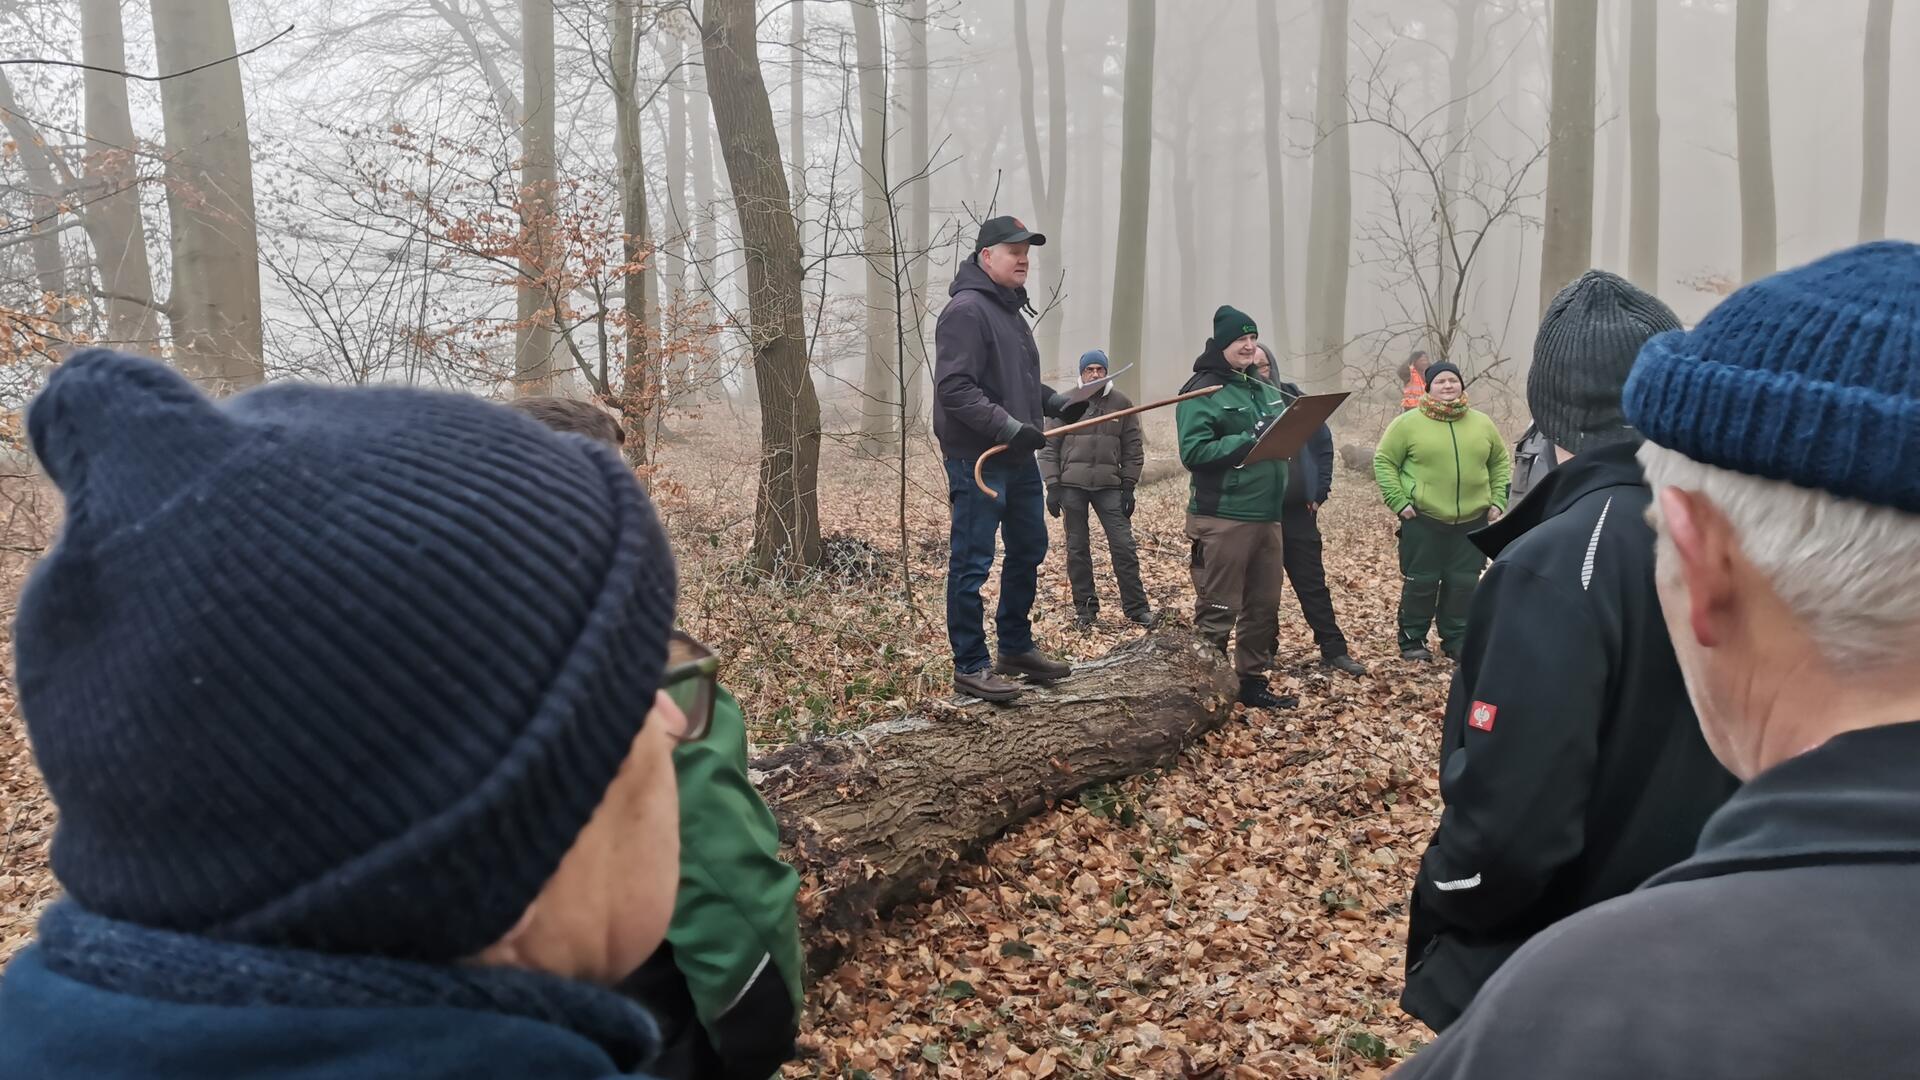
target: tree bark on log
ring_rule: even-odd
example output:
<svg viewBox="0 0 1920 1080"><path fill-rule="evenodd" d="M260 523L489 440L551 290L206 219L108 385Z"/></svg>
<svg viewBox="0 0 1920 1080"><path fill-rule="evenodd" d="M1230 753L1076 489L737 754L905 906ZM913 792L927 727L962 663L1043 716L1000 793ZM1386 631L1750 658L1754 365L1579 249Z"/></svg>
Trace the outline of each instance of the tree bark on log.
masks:
<svg viewBox="0 0 1920 1080"><path fill-rule="evenodd" d="M813 972L825 971L845 953L850 938L889 908L928 893L945 871L975 855L1002 832L1089 786L1120 779L1172 763L1184 748L1228 719L1234 684L1230 665L1186 628L1176 628L1129 642L1102 658L1077 665L1073 677L1050 688L1032 687L1013 705L938 702L918 714L829 738L794 744L754 760L752 776L780 822L785 857L802 873L801 930Z"/></svg>

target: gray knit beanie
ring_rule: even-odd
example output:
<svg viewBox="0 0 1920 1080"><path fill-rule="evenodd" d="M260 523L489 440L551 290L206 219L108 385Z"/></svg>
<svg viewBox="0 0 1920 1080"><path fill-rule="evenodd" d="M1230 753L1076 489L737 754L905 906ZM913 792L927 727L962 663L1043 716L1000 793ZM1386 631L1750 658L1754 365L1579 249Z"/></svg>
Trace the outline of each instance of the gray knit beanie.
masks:
<svg viewBox="0 0 1920 1080"><path fill-rule="evenodd" d="M1556 445L1575 454L1631 439L1633 434L1622 413L1622 391L1642 345L1657 333L1681 328L1678 318L1665 303L1614 274L1591 269L1561 291L1550 304L1537 334L1526 396L1536 426Z"/></svg>

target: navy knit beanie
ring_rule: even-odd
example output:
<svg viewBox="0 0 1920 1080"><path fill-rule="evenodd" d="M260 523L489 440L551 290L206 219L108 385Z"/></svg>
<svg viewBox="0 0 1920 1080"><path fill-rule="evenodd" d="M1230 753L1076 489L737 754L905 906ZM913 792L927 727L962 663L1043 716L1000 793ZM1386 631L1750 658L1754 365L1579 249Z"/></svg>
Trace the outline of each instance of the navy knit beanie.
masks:
<svg viewBox="0 0 1920 1080"><path fill-rule="evenodd" d="M613 451L473 397L408 390L266 385L218 406L161 363L92 350L59 366L27 415L30 442L67 503L62 533L23 589L14 628L20 707L60 816L51 856L56 877L82 907L136 924L250 943L448 962L475 954L510 931L573 844L627 756L659 685L675 601L674 562L648 499Z"/></svg>
<svg viewBox="0 0 1920 1080"><path fill-rule="evenodd" d="M1691 331L1672 331L1653 338L1642 350L1624 392L1625 417L1649 440L1699 462L1920 514L1920 245L1884 240L1844 250L1807 265L1758 280L1731 294Z"/></svg>
<svg viewBox="0 0 1920 1080"><path fill-rule="evenodd" d="M1678 318L1666 304L1618 276L1601 270L1589 270L1554 297L1539 327L1525 392L1535 426L1554 444L1576 454L1635 439L1622 414L1621 392L1643 344L1656 333L1681 328Z"/></svg>
<svg viewBox="0 0 1920 1080"><path fill-rule="evenodd" d="M1078 362L1078 371L1083 374L1088 366L1098 365L1111 371L1106 353L1099 349L1090 349L1082 354Z"/></svg>
<svg viewBox="0 0 1920 1080"><path fill-rule="evenodd" d="M1431 363L1424 375L1425 384L1430 390L1435 379L1442 374L1450 373L1460 380L1464 389L1466 381L1464 374L1458 367L1449 361L1439 361Z"/></svg>

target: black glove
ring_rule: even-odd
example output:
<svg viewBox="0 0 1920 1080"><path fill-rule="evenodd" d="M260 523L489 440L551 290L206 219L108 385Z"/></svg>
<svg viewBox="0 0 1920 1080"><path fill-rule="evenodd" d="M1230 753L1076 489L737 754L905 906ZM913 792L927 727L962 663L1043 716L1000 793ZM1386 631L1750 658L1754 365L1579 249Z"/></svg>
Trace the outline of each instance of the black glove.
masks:
<svg viewBox="0 0 1920 1080"><path fill-rule="evenodd" d="M1123 488L1121 499L1121 507L1124 516L1130 519L1134 514L1136 504L1134 486L1128 485Z"/></svg>
<svg viewBox="0 0 1920 1080"><path fill-rule="evenodd" d="M1278 414L1264 417L1256 422L1251 431L1255 443L1279 420Z"/></svg>
<svg viewBox="0 0 1920 1080"><path fill-rule="evenodd" d="M1046 510L1052 517L1059 518L1062 512L1062 497L1060 488L1056 485L1048 487L1046 495Z"/></svg>
<svg viewBox="0 0 1920 1080"><path fill-rule="evenodd" d="M1029 424L1021 424L1018 429L1007 442L1011 450L1031 452L1040 450L1046 446L1046 437L1039 429Z"/></svg>
<svg viewBox="0 0 1920 1080"><path fill-rule="evenodd" d="M1072 423L1081 419L1091 406L1091 398L1085 399L1069 404L1067 394L1055 392L1050 395L1046 404L1047 411L1065 423Z"/></svg>

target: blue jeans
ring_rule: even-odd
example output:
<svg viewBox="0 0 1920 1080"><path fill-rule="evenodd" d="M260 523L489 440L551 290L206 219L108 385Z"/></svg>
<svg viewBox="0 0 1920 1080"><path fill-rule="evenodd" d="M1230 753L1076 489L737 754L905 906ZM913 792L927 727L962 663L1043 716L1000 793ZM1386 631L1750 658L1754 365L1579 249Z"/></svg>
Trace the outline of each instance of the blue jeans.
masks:
<svg viewBox="0 0 1920 1080"><path fill-rule="evenodd" d="M990 665L983 624L984 615L981 594L994 562L996 531L1004 541L1006 550L1001 572L1000 598L996 614L997 646L1001 654L1018 654L1034 650L1029 614L1037 592L1037 570L1045 556L1048 540L1044 514L1044 487L1032 453L1004 452L990 459L983 473L986 483L1001 493L998 499L989 497L974 484L974 459L945 458L951 509L950 552L946 599L946 621L956 672L964 674L983 671Z"/></svg>

